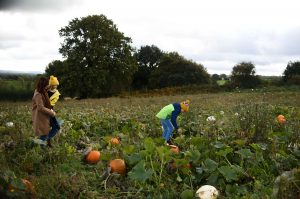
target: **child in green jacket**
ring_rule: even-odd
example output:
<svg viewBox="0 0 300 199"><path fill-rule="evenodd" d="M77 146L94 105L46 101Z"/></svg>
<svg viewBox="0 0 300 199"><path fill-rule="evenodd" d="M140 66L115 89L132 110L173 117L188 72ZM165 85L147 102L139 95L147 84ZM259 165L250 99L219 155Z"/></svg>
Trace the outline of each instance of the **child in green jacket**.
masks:
<svg viewBox="0 0 300 199"><path fill-rule="evenodd" d="M180 103L175 102L177 103L170 104L166 106L159 111L159 113L155 116L159 118L161 123L163 127L163 133L162 137L166 140L167 145L171 145L172 144L170 140L172 133L175 128L176 132L178 131L178 126L176 120L178 116L181 112L187 112L189 109L190 100L186 100L184 101Z"/></svg>

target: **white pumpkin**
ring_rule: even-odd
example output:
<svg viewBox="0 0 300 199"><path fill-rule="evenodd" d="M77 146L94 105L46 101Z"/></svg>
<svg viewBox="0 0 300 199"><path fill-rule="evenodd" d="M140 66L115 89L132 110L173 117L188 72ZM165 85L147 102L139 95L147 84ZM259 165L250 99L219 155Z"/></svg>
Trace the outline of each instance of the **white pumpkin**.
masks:
<svg viewBox="0 0 300 199"><path fill-rule="evenodd" d="M215 199L217 198L219 194L218 190L214 187L210 185L206 185L202 186L198 189L196 193L199 198L202 199Z"/></svg>
<svg viewBox="0 0 300 199"><path fill-rule="evenodd" d="M14 125L14 123L12 122L7 122L6 125L8 127L13 127Z"/></svg>
<svg viewBox="0 0 300 199"><path fill-rule="evenodd" d="M208 122L215 122L216 120L217 119L213 116L209 116L206 120Z"/></svg>

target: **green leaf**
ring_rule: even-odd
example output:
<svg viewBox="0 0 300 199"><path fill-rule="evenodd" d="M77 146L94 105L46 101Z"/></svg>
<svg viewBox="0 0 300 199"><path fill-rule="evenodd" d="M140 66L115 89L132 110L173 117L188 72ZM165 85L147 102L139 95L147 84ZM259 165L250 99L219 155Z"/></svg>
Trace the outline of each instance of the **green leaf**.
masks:
<svg viewBox="0 0 300 199"><path fill-rule="evenodd" d="M192 190L188 189L184 190L180 195L180 198L183 199L193 199L194 197L194 192Z"/></svg>
<svg viewBox="0 0 300 199"><path fill-rule="evenodd" d="M182 182L182 177L181 179L180 174L179 176L178 174L176 179L178 182Z"/></svg>
<svg viewBox="0 0 300 199"><path fill-rule="evenodd" d="M226 181L228 181L229 182L238 180L238 176L236 170L232 168L229 166L223 166L219 168L218 167L219 172L225 177Z"/></svg>
<svg viewBox="0 0 300 199"><path fill-rule="evenodd" d="M232 167L236 172L244 175L245 173L244 169L241 167L237 165L231 165L231 169Z"/></svg>
<svg viewBox="0 0 300 199"><path fill-rule="evenodd" d="M224 143L217 141L212 145L216 148L219 149L224 147L225 146L226 146Z"/></svg>
<svg viewBox="0 0 300 199"><path fill-rule="evenodd" d="M101 152L101 160L108 161L110 160L112 155L110 154L112 153L106 152Z"/></svg>
<svg viewBox="0 0 300 199"><path fill-rule="evenodd" d="M240 154L243 159L251 158L253 155L253 153L249 150L251 149L240 149L240 150L236 152L236 153Z"/></svg>
<svg viewBox="0 0 300 199"><path fill-rule="evenodd" d="M153 172L152 170L146 170L145 167L145 163L143 159L142 161L141 161L134 167L133 168L128 174L128 176L132 179L140 182L144 182L152 176Z"/></svg>
<svg viewBox="0 0 300 199"><path fill-rule="evenodd" d="M144 140L144 144L145 150L149 152L150 153L152 153L155 149L156 147L154 142L152 138L147 138Z"/></svg>
<svg viewBox="0 0 300 199"><path fill-rule="evenodd" d="M203 167L204 171L211 173L211 172L215 171L218 165L219 164L214 161L210 159L206 159L203 164L204 164Z"/></svg>
<svg viewBox="0 0 300 199"><path fill-rule="evenodd" d="M200 154L199 150L192 150L185 153L186 157L189 157L190 161L197 162L200 158L201 154Z"/></svg>
<svg viewBox="0 0 300 199"><path fill-rule="evenodd" d="M254 143L249 145L252 147L257 151L266 150L267 147L266 144L256 144Z"/></svg>
<svg viewBox="0 0 300 199"><path fill-rule="evenodd" d="M129 156L126 156L126 163L127 161L129 165L133 165L137 163L141 160L142 160L142 156L138 153L135 153Z"/></svg>
<svg viewBox="0 0 300 199"><path fill-rule="evenodd" d="M169 156L171 152L170 149L164 146L159 146L161 147L157 147L156 149L159 155L161 160L167 161L171 158ZM168 157L170 158L167 158Z"/></svg>
<svg viewBox="0 0 300 199"><path fill-rule="evenodd" d="M15 178L17 179L13 179L11 183L11 186L17 189L22 190L26 190L27 187L26 186L20 178Z"/></svg>
<svg viewBox="0 0 300 199"><path fill-rule="evenodd" d="M218 172L214 172L208 177L207 182L209 184L217 184L217 181L219 176Z"/></svg>
<svg viewBox="0 0 300 199"><path fill-rule="evenodd" d="M135 146L133 145L127 145L129 146L124 146L122 150L123 150L125 154L132 154L134 152Z"/></svg>
<svg viewBox="0 0 300 199"><path fill-rule="evenodd" d="M221 150L216 153L217 155L225 157L225 156L233 151L234 150L230 147L227 148L223 150Z"/></svg>

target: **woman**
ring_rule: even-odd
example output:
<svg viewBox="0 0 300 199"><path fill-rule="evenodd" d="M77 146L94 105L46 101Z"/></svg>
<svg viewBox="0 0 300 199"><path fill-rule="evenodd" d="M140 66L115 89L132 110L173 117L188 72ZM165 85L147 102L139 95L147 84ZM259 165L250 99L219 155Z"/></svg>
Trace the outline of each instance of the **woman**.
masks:
<svg viewBox="0 0 300 199"><path fill-rule="evenodd" d="M50 117L54 117L56 114L51 108L51 107L49 99L47 92L49 81L46 77L41 77L38 81L32 100L32 115L33 129L35 133L40 138L34 140L35 142L41 145L45 145L47 144L50 148L51 146L51 141L50 143L51 138L53 138L57 132L58 131L50 131Z"/></svg>

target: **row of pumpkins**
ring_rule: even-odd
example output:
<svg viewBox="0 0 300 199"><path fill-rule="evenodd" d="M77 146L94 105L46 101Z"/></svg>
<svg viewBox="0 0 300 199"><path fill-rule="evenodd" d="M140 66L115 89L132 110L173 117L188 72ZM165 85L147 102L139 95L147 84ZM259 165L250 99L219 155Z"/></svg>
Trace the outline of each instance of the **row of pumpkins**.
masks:
<svg viewBox="0 0 300 199"><path fill-rule="evenodd" d="M210 185L203 185L198 189L196 193L199 198L202 199L215 199L217 198L219 194L218 190L214 187ZM125 162L123 159L114 159L110 161L109 166L111 168L111 172L113 172L117 173L121 175L124 175L126 171L126 167ZM90 164L94 164L98 163L99 160L101 155L99 151L95 150L90 150L85 156L85 161ZM169 145L171 151L177 154L181 153L180 152L179 148L177 146L173 145ZM111 137L110 142L112 145L116 145L120 144L120 139L116 138L112 138Z"/></svg>
<svg viewBox="0 0 300 199"><path fill-rule="evenodd" d="M109 166L111 168L111 172L120 173L118 174L124 175L126 170L126 168L125 161L122 159L114 159L110 161ZM85 161L90 164L95 164L100 160L100 156L101 156L100 152L96 150L92 150L88 152L85 155ZM120 144L120 139L115 137L110 139L110 144L112 145L116 145ZM178 147L174 145L170 145L170 150L177 154L181 153Z"/></svg>
<svg viewBox="0 0 300 199"><path fill-rule="evenodd" d="M114 172L116 172L123 175L125 172L125 164L124 160L120 159L115 159L111 161L110 162L109 166L111 167L111 171ZM96 150L91 150L93 151L89 151L87 155L85 157L86 162L92 164L96 164L100 159L100 152ZM278 123L281 124L285 124L286 122L285 116L281 115L278 115L277 118ZM120 139L115 137L110 139L110 143L113 145L117 145L120 144ZM171 151L172 151L177 154L181 153L180 152L179 148L177 146L173 145L168 145L171 147Z"/></svg>

